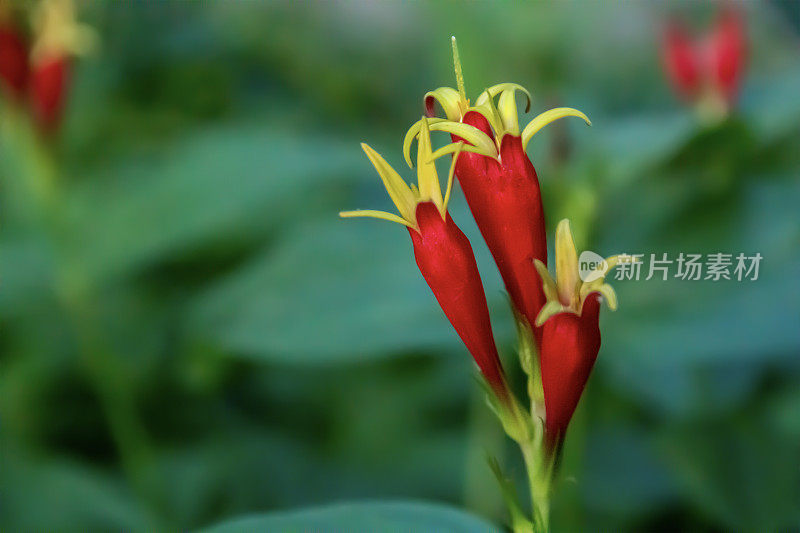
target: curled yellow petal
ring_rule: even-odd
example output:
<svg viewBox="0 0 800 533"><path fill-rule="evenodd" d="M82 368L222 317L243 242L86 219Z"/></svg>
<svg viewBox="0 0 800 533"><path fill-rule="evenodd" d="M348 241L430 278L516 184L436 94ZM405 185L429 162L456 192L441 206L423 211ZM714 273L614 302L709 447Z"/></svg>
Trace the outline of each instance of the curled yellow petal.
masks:
<svg viewBox="0 0 800 533"><path fill-rule="evenodd" d="M465 144L461 141L455 143L451 143L435 151L431 156L431 161L438 159L443 156L451 153L460 152L465 152L476 153L482 155L489 155L483 150L474 146Z"/></svg>
<svg viewBox="0 0 800 533"><path fill-rule="evenodd" d="M441 122L430 123L429 127L431 131L444 131L462 138L478 149L474 152L493 157L498 157L498 152L494 140L477 128L466 124L449 121L439 121Z"/></svg>
<svg viewBox="0 0 800 533"><path fill-rule="evenodd" d="M478 106L471 107L468 111L473 111L482 115L487 121L489 123L492 130L497 135L501 135L503 131L503 122L497 110L489 101Z"/></svg>
<svg viewBox="0 0 800 533"><path fill-rule="evenodd" d="M426 103L426 107L428 107L428 99L432 98L441 105L446 115L447 119L457 121L461 119L461 111L460 106L461 98L459 94L455 89L448 87L441 87L425 94L424 97Z"/></svg>
<svg viewBox="0 0 800 533"><path fill-rule="evenodd" d="M513 135L519 135L519 121L517 107L515 97L517 90L521 90L526 94L527 98L526 112L530 109L531 96L525 88L515 84L507 84L508 86L501 91L498 103L498 110L503 122L506 133Z"/></svg>
<svg viewBox="0 0 800 533"><path fill-rule="evenodd" d="M605 260L607 267L605 274L606 276L610 271L610 270L614 268L619 264L620 260L620 256L619 255L615 255L607 258Z"/></svg>
<svg viewBox="0 0 800 533"><path fill-rule="evenodd" d="M548 301L542 308L537 316L535 323L535 327L541 327L551 316L567 311L572 311L568 308L567 308L557 301Z"/></svg>
<svg viewBox="0 0 800 533"><path fill-rule="evenodd" d="M517 108L513 89L501 93L498 103L498 110L502 120L505 132L514 135L519 135L519 121Z"/></svg>
<svg viewBox="0 0 800 533"><path fill-rule="evenodd" d="M604 298L607 303L609 308L614 312L617 308L617 297L615 292L611 286L601 281L603 280L596 280L596 281L588 284L584 284L581 288L580 295L581 309L586 298L590 294L594 292L599 292Z"/></svg>
<svg viewBox="0 0 800 533"><path fill-rule="evenodd" d="M421 119L411 126L404 137L403 148L403 154L406 162L409 168L413 168L413 165L410 154L410 149L414 139L419 133L421 129L422 121ZM429 130L433 124L444 121L447 119L437 118L428 118L427 122Z"/></svg>
<svg viewBox="0 0 800 533"><path fill-rule="evenodd" d="M372 163L382 180L391 199L398 209L402 217L407 220L415 220L415 215L416 199L412 191L395 170L386 162L382 156L373 149L364 143L361 143L362 148Z"/></svg>
<svg viewBox="0 0 800 533"><path fill-rule="evenodd" d="M525 111L528 112L530 108L531 96L530 92L526 88L519 84L506 82L494 85L485 90L478 98L475 103L476 106L483 105L504 91L511 91L512 93L517 90L522 91L527 97L527 102Z"/></svg>
<svg viewBox="0 0 800 533"><path fill-rule="evenodd" d="M570 116L581 118L589 125L591 125L589 118L582 112L572 108L561 107L563 108L555 108L544 112L535 117L524 129L521 136L524 150L528 143L535 134L544 127L556 120Z"/></svg>
<svg viewBox="0 0 800 533"><path fill-rule="evenodd" d="M339 213L340 217L344 218L367 217L385 220L398 223L412 228L416 228L416 224L409 221L395 214L377 210L354 210L350 211L343 211Z"/></svg>

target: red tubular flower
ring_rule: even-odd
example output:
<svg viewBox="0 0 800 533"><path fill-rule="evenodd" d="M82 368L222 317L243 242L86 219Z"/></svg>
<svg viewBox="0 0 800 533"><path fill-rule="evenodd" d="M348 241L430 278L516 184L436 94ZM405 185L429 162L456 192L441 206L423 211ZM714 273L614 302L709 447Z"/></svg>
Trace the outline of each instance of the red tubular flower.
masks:
<svg viewBox="0 0 800 533"><path fill-rule="evenodd" d="M599 298L597 292L587 296L580 315L564 312L553 316L544 323L541 358L543 387L546 413L546 430L551 440L563 435L578 403L595 361L600 347L599 312Z"/></svg>
<svg viewBox="0 0 800 533"><path fill-rule="evenodd" d="M448 214L443 218L433 202L421 202L416 208L417 229L409 228L417 264L424 278L432 290L440 306L473 357L489 383L498 395L503 396L506 392L503 375L492 332L488 310L481 280L470 242Z"/></svg>
<svg viewBox="0 0 800 533"><path fill-rule="evenodd" d="M676 92L683 98L690 101L697 97L700 87L699 58L692 41L683 26L676 21L672 21L666 28L662 50L664 65L668 76Z"/></svg>
<svg viewBox="0 0 800 533"><path fill-rule="evenodd" d="M729 5L720 11L711 33L699 39L692 39L682 24L675 19L666 26L662 48L662 57L667 74L673 87L680 97L695 105L701 114L710 118L724 117L735 103L740 86L746 52L746 34L743 18L737 10Z"/></svg>
<svg viewBox="0 0 800 533"><path fill-rule="evenodd" d="M746 52L746 39L744 23L740 13L729 6L719 14L714 31L710 39L712 76L718 89L722 93L729 104L735 102L738 92L743 71Z"/></svg>
<svg viewBox="0 0 800 533"><path fill-rule="evenodd" d="M454 144L437 151L435 157L455 150L461 141L466 143L456 165L455 173L471 211L496 263L516 312L531 328L546 299L533 261L547 262L546 234L544 213L537 174L525 150L532 136L550 122L568 116L576 116L590 122L582 112L569 108L553 109L537 116L520 133L515 96L517 89L529 96L529 92L517 84L505 83L493 86L483 92L472 107L466 99L456 43L453 37L453 50L458 89L443 87L425 94L425 108L430 116L434 111L434 102L440 102L448 119L432 119L430 129L450 132ZM410 166L409 145L415 130L411 128L403 150ZM534 331L538 340L541 332Z"/></svg>
<svg viewBox="0 0 800 533"><path fill-rule="evenodd" d="M546 301L534 264L535 259L547 262L547 250L544 212L537 175L522 146L521 136L505 135L501 141L498 159L472 153L463 154L456 165L456 174L468 204L484 239L488 245L516 311L531 324ZM471 111L465 114L464 123L476 126L482 131L491 133L488 122L477 112Z"/></svg>
<svg viewBox="0 0 800 533"><path fill-rule="evenodd" d="M578 266L578 258L568 220L564 219L559 223L556 234L556 280L553 279L542 262L537 261L536 266L540 273L548 303L544 306L537 319L537 325L542 327L542 334L540 359L545 408L545 429L548 445L553 446L562 438L581 396L595 362L600 346L599 313L600 296L604 296L611 310L616 309L616 296L612 288L604 282L604 276L620 261L617 256L606 259L597 269L581 278Z"/></svg>
<svg viewBox="0 0 800 533"><path fill-rule="evenodd" d="M396 222L407 226L412 242L417 265L445 314L475 360L488 383L499 399L506 403L511 401L493 337L488 309L481 279L469 240L455 224L447 211L458 150L451 166L446 192L442 195L433 158L427 120L423 119L416 130L418 139L418 185L409 187L381 156L364 143L362 147L378 172L401 215L369 210L342 212L341 217L369 216Z"/></svg>
<svg viewBox="0 0 800 533"><path fill-rule="evenodd" d="M28 48L25 38L11 19L11 15L6 13L5 8L0 3L0 82L5 92L11 95L15 100L22 100L25 94L28 78Z"/></svg>
<svg viewBox="0 0 800 533"><path fill-rule="evenodd" d="M71 57L82 54L94 47L95 35L89 28L76 23L72 0L43 0L34 20L34 25L36 38L31 55L30 90L31 104L34 117L41 129L47 133L53 132L59 125L63 114L69 82Z"/></svg>
<svg viewBox="0 0 800 533"><path fill-rule="evenodd" d="M31 103L34 117L42 130L49 132L55 131L60 123L63 112L69 77L69 60L63 56L45 59L35 65L31 74Z"/></svg>

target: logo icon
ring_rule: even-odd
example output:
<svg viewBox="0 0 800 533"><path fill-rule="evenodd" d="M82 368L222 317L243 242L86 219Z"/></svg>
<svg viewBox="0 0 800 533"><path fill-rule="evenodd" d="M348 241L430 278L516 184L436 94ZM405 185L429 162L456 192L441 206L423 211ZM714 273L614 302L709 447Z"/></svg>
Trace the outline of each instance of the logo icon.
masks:
<svg viewBox="0 0 800 533"><path fill-rule="evenodd" d="M582 281L587 283L603 277L608 270L608 263L603 257L591 251L582 251L579 257L579 274Z"/></svg>

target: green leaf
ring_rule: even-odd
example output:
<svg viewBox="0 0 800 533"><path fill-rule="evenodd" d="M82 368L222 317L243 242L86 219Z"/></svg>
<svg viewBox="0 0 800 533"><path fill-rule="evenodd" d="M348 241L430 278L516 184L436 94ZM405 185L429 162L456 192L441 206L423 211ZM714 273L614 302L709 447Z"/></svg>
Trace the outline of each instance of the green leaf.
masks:
<svg viewBox="0 0 800 533"><path fill-rule="evenodd" d="M327 138L302 138L280 133L275 127L259 128L240 126L236 128L221 128L195 136L172 147L164 155L126 159L95 172L115 178L112 182L93 175L68 199L85 264L95 276L120 275L158 260L175 256L211 242L222 242L231 238L242 240L265 234L277 221L293 216L302 216L313 197L316 205L326 186L338 187L357 171L366 170L357 145Z"/></svg>
<svg viewBox="0 0 800 533"><path fill-rule="evenodd" d="M444 531L456 533L500 531L499 529L478 518L453 508L441 505L416 502L363 502L359 503L341 503L328 506L242 517L205 529L203 533L227 533L261 531L292 531L357 532L392 531L439 532Z"/></svg>
<svg viewBox="0 0 800 533"><path fill-rule="evenodd" d="M151 529L156 521L136 500L127 487L111 476L98 469L62 459L41 459L17 452L3 442L4 453L0 455L0 486L2 490L0 521L0 530L16 531L75 530L131 530L138 531Z"/></svg>
<svg viewBox="0 0 800 533"><path fill-rule="evenodd" d="M294 362L360 358L410 351L427 347L452 347L458 342L415 265L407 232L401 226L383 222L338 220L332 212L330 220L290 232L279 246L267 251L197 300L191 328L201 337L219 343L226 349L242 354Z"/></svg>

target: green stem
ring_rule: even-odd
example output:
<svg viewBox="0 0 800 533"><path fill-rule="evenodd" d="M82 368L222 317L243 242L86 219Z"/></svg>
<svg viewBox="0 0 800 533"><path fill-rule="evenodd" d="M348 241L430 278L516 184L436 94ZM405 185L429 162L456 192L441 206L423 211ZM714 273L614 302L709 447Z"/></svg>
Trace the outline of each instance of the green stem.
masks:
<svg viewBox="0 0 800 533"><path fill-rule="evenodd" d="M549 520L551 476L552 470L549 466L542 449L536 450L542 446L536 447L532 441L519 443L527 471L532 507L534 530L543 533L549 531Z"/></svg>
<svg viewBox="0 0 800 533"><path fill-rule="evenodd" d="M18 184L24 200L31 210L34 222L39 224L51 243L57 263L55 289L58 302L71 321L81 358L81 363L98 398L119 456L123 471L135 493L153 509L157 510L160 499L153 477L155 463L151 445L144 425L137 411L133 393L130 389L127 373L119 357L109 349L94 312L93 293L89 276L80 257L76 256L73 249L63 192L53 159L28 123L19 117L9 116L2 124L3 141L8 141L12 149L3 154L13 153L16 165L11 167L23 182Z"/></svg>
<svg viewBox="0 0 800 533"><path fill-rule="evenodd" d="M152 509L158 509L160 498L153 477L155 460L147 432L137 411L134 398L124 365L118 356L109 349L101 333L96 326L96 318L93 313L90 293L75 287L74 281L64 274L70 269L65 268L60 274L57 284L59 302L71 321L81 359L81 363L100 402L112 439L117 450L122 468L134 491Z"/></svg>

